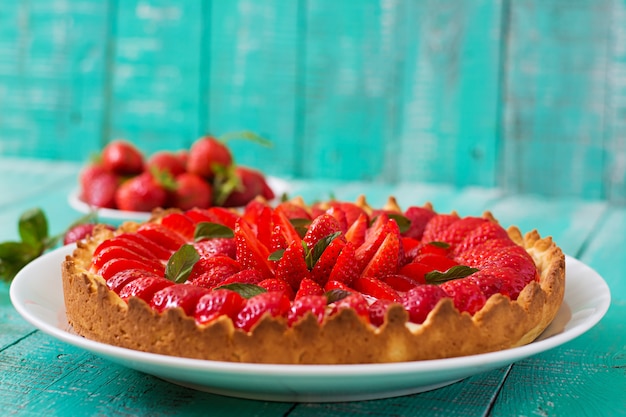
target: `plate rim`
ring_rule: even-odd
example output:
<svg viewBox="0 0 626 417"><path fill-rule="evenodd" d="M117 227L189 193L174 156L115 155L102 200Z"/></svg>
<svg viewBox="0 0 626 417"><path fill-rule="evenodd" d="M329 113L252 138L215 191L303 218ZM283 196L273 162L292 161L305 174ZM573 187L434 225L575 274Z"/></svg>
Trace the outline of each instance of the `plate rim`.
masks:
<svg viewBox="0 0 626 417"><path fill-rule="evenodd" d="M583 270L579 274L593 274L593 279L576 280L576 285L583 285L592 282L597 286L593 298L601 301L581 311L587 312L583 320L569 329L565 329L544 339L535 341L523 346L499 351L467 356L432 360L392 363L323 365L301 365L242 363L184 358L133 350L90 340L69 331L67 322L53 326L27 306L34 303L24 298L24 293L35 280L30 272L48 263L61 259L72 251L75 245L71 244L51 251L27 265L14 279L10 288L10 298L13 305L20 315L36 328L58 340L134 369L168 380L158 373L150 372L150 364L170 369L199 372L228 374L235 377L264 375L285 378L289 381L295 381L301 378L326 378L339 375L343 378L353 378L367 376L407 376L446 371L459 371L460 367L467 370L466 374L456 380L518 361L533 355L552 349L578 337L596 325L606 313L610 305L610 289L602 277L593 269L577 259L566 256L566 271L575 265ZM265 395L262 399L246 392L232 394L238 397L245 398L284 401L284 396L273 397ZM62 301L60 306L53 302L50 308L65 319L65 307ZM46 291L61 291L60 266L55 284L50 286ZM329 401L325 396L322 400L314 395L305 398L309 401ZM356 398L358 399L385 398L393 395ZM567 305L567 274L566 276L566 293L563 304ZM136 363L136 366L128 366L128 361ZM566 324L573 320L570 316ZM216 389L210 392L221 393ZM293 401L289 395L287 401ZM342 397L337 400L347 400Z"/></svg>

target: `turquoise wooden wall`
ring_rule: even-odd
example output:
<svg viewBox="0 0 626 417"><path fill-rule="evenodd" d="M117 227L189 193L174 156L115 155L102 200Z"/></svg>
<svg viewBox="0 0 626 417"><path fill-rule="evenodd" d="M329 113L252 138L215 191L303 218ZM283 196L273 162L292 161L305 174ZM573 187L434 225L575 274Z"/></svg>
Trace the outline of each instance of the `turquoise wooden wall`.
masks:
<svg viewBox="0 0 626 417"><path fill-rule="evenodd" d="M427 182L502 188L507 191L600 199L624 203L626 194L626 0L201 0L17 0L0 2L0 155L76 160L81 161L116 137L131 139L146 152L187 147L204 132L218 134L250 129L272 140L274 148L265 149L242 142L232 142L237 161L279 176Z"/></svg>

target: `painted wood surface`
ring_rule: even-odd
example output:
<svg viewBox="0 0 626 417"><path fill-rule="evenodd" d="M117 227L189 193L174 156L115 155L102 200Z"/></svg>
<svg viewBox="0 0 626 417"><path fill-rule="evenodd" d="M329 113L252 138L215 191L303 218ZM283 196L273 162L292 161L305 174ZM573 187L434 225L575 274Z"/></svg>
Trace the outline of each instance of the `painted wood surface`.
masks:
<svg viewBox="0 0 626 417"><path fill-rule="evenodd" d="M20 317L11 305L8 296L8 285L0 283L0 405L4 414L21 416L108 415L134 416L206 415L297 416L477 416L543 415L548 416L626 416L626 333L623 318L626 313L626 289L622 272L626 267L623 249L626 244L626 209L600 200L513 195L489 188L459 188L417 183L390 184L352 181L321 181L299 180L292 183L293 195L300 195L309 201L334 195L342 199L352 199L363 193L372 204L382 204L390 193L398 196L403 206L431 201L439 212L459 211L461 215L476 215L490 209L504 225L517 224L525 231L536 227L542 235L552 235L565 252L580 259L600 273L610 286L612 293L611 307L603 320L587 333L567 344L508 366L478 375L437 390L409 396L372 401L345 403L277 403L236 399L190 390L114 364L58 341L37 331ZM66 199L81 163L43 161L0 157L0 241L17 238L16 222L20 212L35 206L42 207L49 216L51 232L58 233L80 215L69 207Z"/></svg>
<svg viewBox="0 0 626 417"><path fill-rule="evenodd" d="M395 183L403 181L460 186L498 187L506 192L626 201L625 47L626 3L622 0L514 0L437 1L365 0L356 1L300 0L287 2L275 0L184 0L15 0L0 3L0 155L83 161L111 139L122 137L134 142L145 151L186 148L202 134L252 130L272 140L273 148L259 149L244 142L233 143L237 161L276 175L308 179L373 180Z"/></svg>

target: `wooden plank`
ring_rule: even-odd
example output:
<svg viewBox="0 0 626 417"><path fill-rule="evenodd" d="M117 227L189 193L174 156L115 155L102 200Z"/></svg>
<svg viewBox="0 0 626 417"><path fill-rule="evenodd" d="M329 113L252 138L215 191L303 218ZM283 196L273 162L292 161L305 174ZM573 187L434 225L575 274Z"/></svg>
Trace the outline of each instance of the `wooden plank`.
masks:
<svg viewBox="0 0 626 417"><path fill-rule="evenodd" d="M104 105L103 94L106 48L106 34L109 15L108 2L84 0L70 2L62 1L35 0L27 1L3 2L0 20L0 154L20 156L81 160L100 146L100 133L103 121L102 116Z"/></svg>
<svg viewBox="0 0 626 417"><path fill-rule="evenodd" d="M174 2L167 0L142 1L134 0L117 2L116 26L112 34L115 44L113 60L111 64L112 78L109 107L110 124L108 140L120 137L133 141L147 154L162 149L175 150L188 147L198 136L199 127L198 118L199 88L200 79L201 33L203 10L203 2Z"/></svg>
<svg viewBox="0 0 626 417"><path fill-rule="evenodd" d="M229 142L237 163L252 166L273 175L292 175L298 171L300 139L297 135L299 80L301 68L298 54L302 52L299 2L287 2L276 0L259 2L251 0L224 1L214 0L204 19L208 33L201 53L207 70L202 76L208 78L202 90L201 131L218 135L245 130L253 131L270 140L274 146L267 148L245 141Z"/></svg>
<svg viewBox="0 0 626 417"><path fill-rule="evenodd" d="M584 2L529 0L510 2L509 10L506 52L503 70L506 74L503 95L503 144L501 185L514 192L537 192L545 195L596 198L605 197L604 181L606 173L604 164L605 152L605 105L609 94L606 74L610 25L613 1Z"/></svg>
<svg viewBox="0 0 626 417"><path fill-rule="evenodd" d="M396 179L451 184L458 186L473 185L490 186L495 185L499 94L499 80L501 1L481 1L470 2L442 1L411 2L405 13L405 33L403 49L399 54L403 59L398 109L400 120L398 132L399 141L388 163L397 166Z"/></svg>

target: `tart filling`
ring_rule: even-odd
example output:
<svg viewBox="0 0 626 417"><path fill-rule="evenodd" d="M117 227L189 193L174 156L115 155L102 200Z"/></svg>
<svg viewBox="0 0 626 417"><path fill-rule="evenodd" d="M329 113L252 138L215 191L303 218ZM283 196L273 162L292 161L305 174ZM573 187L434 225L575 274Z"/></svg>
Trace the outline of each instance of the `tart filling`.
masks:
<svg viewBox="0 0 626 417"><path fill-rule="evenodd" d="M373 210L362 197L355 203L330 201L308 207L297 199L272 207L257 199L240 212L218 208L155 212L147 223L125 223L116 231L98 227L92 237L79 243L73 254L64 260L62 274L67 317L77 334L97 341L136 350L183 357L225 361L296 364L334 364L396 362L444 358L490 352L530 343L549 325L562 303L565 284L565 256L555 243L533 231L523 235L517 227L502 228L489 212L480 217L460 217L457 213L439 214L429 205L401 210L392 198L381 210Z"/></svg>

